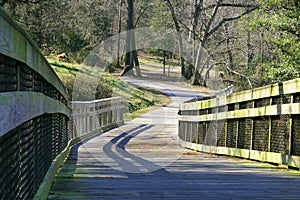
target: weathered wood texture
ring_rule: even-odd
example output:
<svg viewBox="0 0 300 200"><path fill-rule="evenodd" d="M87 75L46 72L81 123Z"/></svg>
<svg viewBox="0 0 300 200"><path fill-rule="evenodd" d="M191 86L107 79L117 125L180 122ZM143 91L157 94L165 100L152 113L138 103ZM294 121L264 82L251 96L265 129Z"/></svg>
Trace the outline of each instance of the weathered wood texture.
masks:
<svg viewBox="0 0 300 200"><path fill-rule="evenodd" d="M38 189L52 161L65 147L69 139L68 129L69 117L68 98L65 88L37 47L23 29L0 8L0 175L0 199L32 199L35 193Z"/></svg>
<svg viewBox="0 0 300 200"><path fill-rule="evenodd" d="M215 96L218 97L229 95L233 93L233 85L231 85L227 87L214 93Z"/></svg>
<svg viewBox="0 0 300 200"><path fill-rule="evenodd" d="M1 60L6 60L4 56L8 57L10 62L10 58L14 59L14 60L24 64L32 70L41 76L48 82L52 84L65 98L67 98L67 94L65 89L62 83L53 70L50 66L46 59L42 54L37 46L24 30L4 11L0 7L0 48Z"/></svg>
<svg viewBox="0 0 300 200"><path fill-rule="evenodd" d="M65 160L69 155L71 148L76 144L86 140L105 131L113 128L123 124L124 101L122 97L114 97L105 99L89 101L75 101L71 102L72 109L72 113L71 118L69 125L69 138L68 143L66 146L53 161L49 169L46 174L42 183L35 195L34 200L41 200L46 199L50 190L53 181L56 174L58 170Z"/></svg>
<svg viewBox="0 0 300 200"><path fill-rule="evenodd" d="M90 153L90 149L77 146L72 151L68 160L57 176L48 200L57 200L70 199L74 200L122 199L228 199L295 199L299 198L300 192L299 190L300 182L299 174L294 174L266 164L258 164L248 160L239 161L195 152L185 151L181 157L172 163L156 171L145 173L126 173L112 168L104 163L101 162ZM169 153L176 153L176 148L168 149ZM152 165L144 160L142 166ZM102 151L102 149L93 147L93 151ZM166 162L163 158L160 163ZM99 143L94 143L95 147ZM129 149L127 153L131 154ZM148 149L146 146L144 150Z"/></svg>
<svg viewBox="0 0 300 200"><path fill-rule="evenodd" d="M72 112L73 130L73 134L77 136L91 132L96 131L100 131L103 127L121 125L123 124L123 115L125 107L123 98L119 97L112 97L112 98L90 101L75 101L71 102L72 106Z"/></svg>
<svg viewBox="0 0 300 200"><path fill-rule="evenodd" d="M239 160L191 151L180 147L177 139L178 121L176 117L178 102L182 102L192 97L193 93L189 90L169 85L162 88L162 84L156 83L156 88L170 95L173 103L165 107L147 113L120 127L101 134L72 148L70 156L57 175L49 196L48 200L77 199L85 200L102 199L230 199L292 199L300 197L300 177L298 172L293 173L271 165L258 163L247 160ZM136 81L141 86L144 81ZM154 84L143 84L149 87Z"/></svg>
<svg viewBox="0 0 300 200"><path fill-rule="evenodd" d="M179 114L179 135L183 146L199 151L229 155L269 162L288 165L294 167L300 168L300 79L296 79L288 81L230 95L213 99L181 104Z"/></svg>
<svg viewBox="0 0 300 200"><path fill-rule="evenodd" d="M73 102L74 115L70 115L70 107L68 96L62 83L40 51L23 29L0 8L0 175L0 199L31 199L35 197L37 199L43 199L48 192L55 174L57 170L67 156L71 146L94 135L94 134L123 123L122 99L118 97L108 99L89 102Z"/></svg>

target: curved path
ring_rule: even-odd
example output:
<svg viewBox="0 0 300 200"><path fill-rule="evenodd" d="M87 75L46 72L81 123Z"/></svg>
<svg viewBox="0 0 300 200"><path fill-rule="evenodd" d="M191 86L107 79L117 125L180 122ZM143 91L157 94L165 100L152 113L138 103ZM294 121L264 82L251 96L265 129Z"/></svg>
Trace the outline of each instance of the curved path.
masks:
<svg viewBox="0 0 300 200"><path fill-rule="evenodd" d="M172 100L171 104L143 115L131 121L120 127L104 133L81 144L74 147L69 158L56 177L49 199L80 199L84 200L103 199L217 199L295 199L300 198L300 177L298 173L266 164L250 161L205 154L191 151L181 148L178 144L177 137L178 119L177 121L178 104L191 98L202 95L188 89L164 84L126 78L128 82L154 88L163 92L170 96Z"/></svg>

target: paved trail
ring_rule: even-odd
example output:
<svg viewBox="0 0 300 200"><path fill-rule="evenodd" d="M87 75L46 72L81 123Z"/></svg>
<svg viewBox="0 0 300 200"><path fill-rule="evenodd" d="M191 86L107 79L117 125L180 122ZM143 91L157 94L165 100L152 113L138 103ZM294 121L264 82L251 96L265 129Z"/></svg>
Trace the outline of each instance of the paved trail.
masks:
<svg viewBox="0 0 300 200"><path fill-rule="evenodd" d="M177 140L177 130L178 122L177 118L178 104L193 97L202 95L193 92L189 89L163 84L131 79L127 78L129 82L154 88L163 92L170 96L172 100L171 104L143 115L125 125L102 134L73 148L70 157L57 176L48 199L80 199L84 200L105 199L218 199L300 199L300 174L266 164L262 164L246 160L242 160L199 153L184 149L179 146Z"/></svg>

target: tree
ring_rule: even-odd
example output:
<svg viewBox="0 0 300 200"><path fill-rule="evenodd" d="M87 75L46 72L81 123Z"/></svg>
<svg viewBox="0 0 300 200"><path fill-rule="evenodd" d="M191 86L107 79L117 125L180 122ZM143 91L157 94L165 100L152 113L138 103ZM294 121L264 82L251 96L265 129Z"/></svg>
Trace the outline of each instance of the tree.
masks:
<svg viewBox="0 0 300 200"><path fill-rule="evenodd" d="M134 0L127 0L127 10L128 14L127 23L126 42L126 46L125 65L125 69L123 75L127 73L129 73L133 74L132 68L133 69L135 65L137 76L141 76L138 57L135 45L134 23Z"/></svg>
<svg viewBox="0 0 300 200"><path fill-rule="evenodd" d="M124 0L120 0L119 5L118 21L118 41L117 56L117 65L119 68L120 64L120 44L121 36L120 36L122 28L122 7L124 3Z"/></svg>
<svg viewBox="0 0 300 200"><path fill-rule="evenodd" d="M196 57L195 64L195 71L194 76L192 82L193 85L201 85L200 81L201 71L202 71L204 67L203 63L201 67L201 62L204 58L203 57L204 50L208 39L226 23L236 20L240 19L243 16L253 11L259 7L258 5L254 4L250 4L241 2L235 3L225 3L224 4L222 0L217 0L216 3L203 7L202 11L208 10L212 10L211 11L210 15L206 15L204 22L202 19L202 23L204 23L202 31L203 34L200 37L200 41ZM223 16L221 12L223 8L224 9L236 8L237 7L242 8L242 11L241 11L233 16L227 16L229 15ZM204 13L206 12L201 12Z"/></svg>
<svg viewBox="0 0 300 200"><path fill-rule="evenodd" d="M35 41L45 54L57 54L64 51L72 61L82 62L87 53L101 42L113 34L113 26L114 16L116 16L115 2L116 0L106 1L108 0L88 0L84 1L64 0L55 0L51 1L43 0L1 0L0 4L3 8L14 16L18 22L20 22L31 35Z"/></svg>
<svg viewBox="0 0 300 200"><path fill-rule="evenodd" d="M183 55L183 44L181 35L181 31L178 20L176 15L175 10L173 6L170 1L171 0L165 0L168 7L170 11L174 24L176 30L178 34L177 37L178 37L179 47L179 53L181 64L181 72L182 76L185 76L185 67Z"/></svg>
<svg viewBox="0 0 300 200"><path fill-rule="evenodd" d="M299 77L300 63L300 16L300 4L299 0L292 0L288 1L282 0L261 0L261 8L257 11L253 21L251 24L253 28L262 30L269 34L264 36L267 42L273 46L274 48L273 52L275 57L266 64L264 65L266 73L266 78L271 82L282 81L291 79Z"/></svg>

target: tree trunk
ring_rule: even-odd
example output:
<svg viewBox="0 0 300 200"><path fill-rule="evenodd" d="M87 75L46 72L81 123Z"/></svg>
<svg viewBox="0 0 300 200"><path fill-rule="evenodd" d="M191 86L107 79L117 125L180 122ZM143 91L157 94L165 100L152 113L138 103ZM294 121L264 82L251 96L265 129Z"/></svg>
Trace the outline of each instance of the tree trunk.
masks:
<svg viewBox="0 0 300 200"><path fill-rule="evenodd" d="M185 74L185 70L184 59L182 55L183 53L183 44L181 34L180 34L181 32L178 20L176 15L175 12L174 8L171 3L170 0L165 0L168 8L169 8L175 27L176 30L178 35L176 36L178 36L179 46L179 52L181 64L181 75L184 76Z"/></svg>
<svg viewBox="0 0 300 200"><path fill-rule="evenodd" d="M127 0L128 8L127 6L128 14L127 24L126 41L126 46L125 65L127 70L124 70L129 72L127 73L134 75L133 71L134 65L135 63L135 65L137 76L141 76L140 68L139 63L138 57L136 49L135 42L134 25L133 21L134 7L133 9L134 4L133 0Z"/></svg>
<svg viewBox="0 0 300 200"><path fill-rule="evenodd" d="M121 40L120 36L122 25L121 27L122 23L122 15L121 17L122 13L122 6L124 2L123 1L125 0L120 0L119 7L119 14L118 18L119 16L118 27L118 33L119 33L118 37L118 41L117 54L117 65L118 67L121 66L120 61L120 38Z"/></svg>
<svg viewBox="0 0 300 200"><path fill-rule="evenodd" d="M194 76L192 82L193 85L200 85L200 81L202 70L203 72L204 64L202 67L200 63L202 61L203 57L204 47L207 40L210 35L214 33L213 32L217 30L217 26L211 30L211 27L213 23L215 20L220 4L223 1L219 0L218 0L215 6L210 19L209 20L206 28L204 34L202 41L200 41L200 44L197 53L195 64L195 71ZM200 67L202 68L200 73L199 71ZM216 30L213 30L214 29Z"/></svg>
<svg viewBox="0 0 300 200"><path fill-rule="evenodd" d="M135 65L136 73L138 77L141 77L141 74L139 61L138 57L137 52L136 50L133 50L133 57ZM134 43L135 45L135 42Z"/></svg>
<svg viewBox="0 0 300 200"><path fill-rule="evenodd" d="M200 82L201 76L201 74L204 68L204 65L200 66L201 65L200 62L202 61L203 57L203 50L204 48L201 41L197 52L197 54L195 64L195 70L194 75L192 81L192 85L200 85L201 81ZM201 71L199 71L200 69L201 66Z"/></svg>
<svg viewBox="0 0 300 200"><path fill-rule="evenodd" d="M165 67L166 63L166 52L167 51L163 50L163 76L166 76L166 65Z"/></svg>
<svg viewBox="0 0 300 200"><path fill-rule="evenodd" d="M233 56L230 46L230 40L229 35L228 28L227 24L224 24L224 28L226 43L226 49L228 56L229 64L230 68L234 70L233 57Z"/></svg>
<svg viewBox="0 0 300 200"><path fill-rule="evenodd" d="M134 75L133 70L132 72L133 66L133 61L132 44L132 35L131 37L132 32L130 30L132 29L133 25L133 0L127 0L127 16L128 14L127 23L126 42L126 46L125 63L125 72L129 75ZM125 76L125 73L124 74Z"/></svg>

